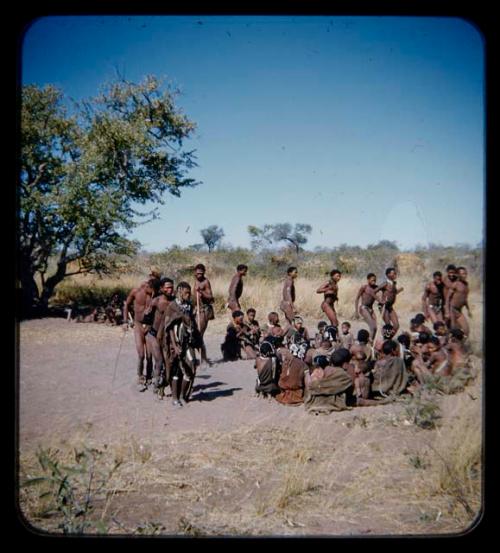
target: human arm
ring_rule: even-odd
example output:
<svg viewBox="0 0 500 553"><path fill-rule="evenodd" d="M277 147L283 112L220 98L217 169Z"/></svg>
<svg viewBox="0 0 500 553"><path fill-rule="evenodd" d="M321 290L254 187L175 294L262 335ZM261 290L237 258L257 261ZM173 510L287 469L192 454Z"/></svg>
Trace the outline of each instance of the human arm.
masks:
<svg viewBox="0 0 500 553"><path fill-rule="evenodd" d="M365 287L363 284L359 289L355 299L355 310L352 318L354 319L358 319L360 318L359 313L359 301L364 291Z"/></svg>
<svg viewBox="0 0 500 553"><path fill-rule="evenodd" d="M123 319L124 321L123 326L125 330L127 330L129 325L128 320L130 306L132 305L135 300L135 296L137 291L137 289L135 288L131 290L124 303L123 310Z"/></svg>
<svg viewBox="0 0 500 553"><path fill-rule="evenodd" d="M428 320L430 316L429 310L428 303L429 292L430 293L429 285L426 285L421 299L422 301L422 307L424 315Z"/></svg>
<svg viewBox="0 0 500 553"><path fill-rule="evenodd" d="M316 291L317 294L326 293L330 288L330 280L319 287Z"/></svg>

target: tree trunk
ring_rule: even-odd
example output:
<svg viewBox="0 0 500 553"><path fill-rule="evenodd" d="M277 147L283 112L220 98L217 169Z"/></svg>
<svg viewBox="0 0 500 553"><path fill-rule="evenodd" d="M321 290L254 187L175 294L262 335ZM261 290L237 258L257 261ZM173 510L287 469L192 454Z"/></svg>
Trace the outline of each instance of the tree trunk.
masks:
<svg viewBox="0 0 500 553"><path fill-rule="evenodd" d="M57 267L57 271L50 277L45 281L40 298L40 306L42 310L48 310L48 305L49 301L53 294L56 286L65 278L66 272L67 262L63 261L59 261Z"/></svg>

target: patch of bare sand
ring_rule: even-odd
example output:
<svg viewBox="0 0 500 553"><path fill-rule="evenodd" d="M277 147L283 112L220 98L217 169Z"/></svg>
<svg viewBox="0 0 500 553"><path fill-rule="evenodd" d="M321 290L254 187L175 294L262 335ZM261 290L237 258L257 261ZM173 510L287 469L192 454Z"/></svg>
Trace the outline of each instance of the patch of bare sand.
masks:
<svg viewBox="0 0 500 553"><path fill-rule="evenodd" d="M255 374L251 361L215 364L198 372L192 402L177 411L171 407L169 398L157 402L151 392L139 393L135 386L135 353L132 333L104 325L68 323L56 318L21 323L19 381L19 432L22 476L37 474L36 447L52 447L70 465L73 448L88 446L101 450L103 467L119 458L121 465L102 493L95 496L95 511L110 533L132 534L137 532L192 535L357 535L454 533L464 530L471 521L450 485L443 478L443 458L452 453L440 447L444 435L449 435L460 413L469 413L473 420L481 420L481 391L480 380L461 394L443 398L443 424L439 431L422 430L408 422L403 402L336 413L317 417L306 414L302 407L289 407L254 397ZM21 494L23 511L36 527L56 529L55 521L37 517L35 491L30 489ZM215 360L220 359L220 337L208 335L208 355ZM459 454L452 443L453 459ZM480 498L471 506L479 510Z"/></svg>

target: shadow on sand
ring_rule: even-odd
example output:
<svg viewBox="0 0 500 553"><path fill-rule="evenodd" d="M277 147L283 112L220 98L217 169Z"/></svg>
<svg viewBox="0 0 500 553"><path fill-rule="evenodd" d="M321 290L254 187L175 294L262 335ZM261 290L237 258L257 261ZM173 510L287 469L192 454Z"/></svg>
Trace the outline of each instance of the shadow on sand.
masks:
<svg viewBox="0 0 500 553"><path fill-rule="evenodd" d="M240 387L234 387L236 388L231 388L223 390L217 390L205 392L203 390L192 397L192 401L212 401L220 397L230 396L233 395L234 391L241 390L243 389Z"/></svg>

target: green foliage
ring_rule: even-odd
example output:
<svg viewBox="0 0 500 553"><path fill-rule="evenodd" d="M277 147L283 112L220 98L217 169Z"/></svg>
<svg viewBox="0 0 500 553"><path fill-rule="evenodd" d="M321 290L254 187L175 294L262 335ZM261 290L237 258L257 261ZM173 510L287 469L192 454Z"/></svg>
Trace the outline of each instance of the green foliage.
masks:
<svg viewBox="0 0 500 553"><path fill-rule="evenodd" d="M307 239L306 235L312 233L312 229L311 225L298 223L293 226L289 223L279 223L277 224L266 224L261 228L251 225L247 227L248 232L250 235L252 248L263 248L277 242L287 242L293 245L297 254L300 250L300 247L307 243Z"/></svg>
<svg viewBox="0 0 500 553"><path fill-rule="evenodd" d="M410 421L417 426L423 429L435 429L441 416L440 412L440 408L436 400L436 394L429 390L432 388L424 384L407 402L405 409L406 414Z"/></svg>
<svg viewBox="0 0 500 553"><path fill-rule="evenodd" d="M31 302L47 303L57 284L69 274L92 272L104 273L113 271L113 255L131 255L137 252L139 244L125 238L123 233L158 215L155 207L142 213L135 208L136 204L163 203L166 192L179 197L182 188L196 186L197 182L186 176L186 172L196 166L194 152L182 150L183 141L193 134L195 126L174 104L179 91L168 89L163 91L159 81L150 75L140 85L121 80L111 84L97 97L73 106L71 117L67 113L63 93L51 85L42 89L34 85L23 86L21 121L21 167L19 191L20 208L18 221L21 258L21 277L23 292L31 295ZM45 277L51 256L57 256L57 268L51 276ZM33 284L35 274L39 274L42 287L41 295Z"/></svg>
<svg viewBox="0 0 500 553"><path fill-rule="evenodd" d="M216 225L212 225L200 231L200 232L204 241L208 248L209 252L212 252L217 245L222 239L225 235L224 230Z"/></svg>
<svg viewBox="0 0 500 553"><path fill-rule="evenodd" d="M103 522L92 518L95 497L101 492L121 463L116 461L110 470L105 472L98 470L96 466L102 452L92 447L74 451L74 464L69 466L63 465L58 458L58 450L40 449L37 453L37 458L41 471L41 475L28 478L21 483L21 488L34 487L40 492L38 496L41 503L41 508L38 515L42 517L50 517L55 516L61 520L59 527L65 534L82 534L93 529L101 533L105 533L107 529Z"/></svg>

